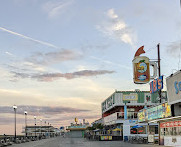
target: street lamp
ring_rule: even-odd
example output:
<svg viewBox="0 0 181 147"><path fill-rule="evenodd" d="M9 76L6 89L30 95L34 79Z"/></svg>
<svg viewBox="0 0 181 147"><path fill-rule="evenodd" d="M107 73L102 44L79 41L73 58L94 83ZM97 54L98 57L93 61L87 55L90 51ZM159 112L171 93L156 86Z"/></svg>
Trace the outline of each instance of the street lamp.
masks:
<svg viewBox="0 0 181 147"><path fill-rule="evenodd" d="M17 106L15 104L13 107L15 115L15 130L14 141L16 141L16 112Z"/></svg>
<svg viewBox="0 0 181 147"><path fill-rule="evenodd" d="M42 136L42 119L40 119L41 125L41 127L40 130Z"/></svg>
<svg viewBox="0 0 181 147"><path fill-rule="evenodd" d="M46 127L46 120L45 122L45 133L44 133L46 137L47 128Z"/></svg>
<svg viewBox="0 0 181 147"><path fill-rule="evenodd" d="M50 125L50 138L51 136L51 123Z"/></svg>
<svg viewBox="0 0 181 147"><path fill-rule="evenodd" d="M27 138L27 111L24 111L25 117L25 135Z"/></svg>
<svg viewBox="0 0 181 147"><path fill-rule="evenodd" d="M34 116L35 124L35 139L36 137L36 116Z"/></svg>
<svg viewBox="0 0 181 147"><path fill-rule="evenodd" d="M49 135L49 121L48 123L48 137Z"/></svg>

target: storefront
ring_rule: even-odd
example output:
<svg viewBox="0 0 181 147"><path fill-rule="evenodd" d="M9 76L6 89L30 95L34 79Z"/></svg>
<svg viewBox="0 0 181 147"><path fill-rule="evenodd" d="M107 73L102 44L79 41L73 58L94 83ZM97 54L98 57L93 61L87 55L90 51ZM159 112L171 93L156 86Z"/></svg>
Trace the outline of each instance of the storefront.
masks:
<svg viewBox="0 0 181 147"><path fill-rule="evenodd" d="M173 118L163 120L159 120L160 124L160 145L171 146L179 146L181 147L181 117L171 117Z"/></svg>
<svg viewBox="0 0 181 147"><path fill-rule="evenodd" d="M163 103L161 104L153 107L142 109L144 110L140 110L140 112L138 114L138 122L143 123L147 122L148 124L148 141L150 137L154 139L150 139L152 143L159 143L159 125L155 125L156 126L149 125L152 123L157 123L159 124L160 120L170 119L171 115L171 108L169 104L167 103ZM161 142L160 143L160 144L164 145L163 141ZM160 136L161 138L161 135Z"/></svg>

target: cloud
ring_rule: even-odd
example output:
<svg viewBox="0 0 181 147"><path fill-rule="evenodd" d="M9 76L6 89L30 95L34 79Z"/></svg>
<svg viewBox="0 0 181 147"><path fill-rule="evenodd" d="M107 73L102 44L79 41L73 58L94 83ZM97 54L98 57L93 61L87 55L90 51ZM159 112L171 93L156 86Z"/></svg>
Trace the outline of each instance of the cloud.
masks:
<svg viewBox="0 0 181 147"><path fill-rule="evenodd" d="M52 115L64 113L74 113L87 112L91 110L80 109L78 108L64 107L60 106L58 107L42 106L25 105L19 105L21 106L16 106L18 107L17 112L17 114L21 114L24 115L24 113L25 109L28 113L28 115L43 114L41 115L46 114L50 114ZM9 106L0 106L0 113L14 113L13 110L13 108Z"/></svg>
<svg viewBox="0 0 181 147"><path fill-rule="evenodd" d="M11 53L6 51L5 54L9 55L10 56L15 56Z"/></svg>
<svg viewBox="0 0 181 147"><path fill-rule="evenodd" d="M66 61L74 60L79 59L83 56L80 53L69 50L62 49L62 50L54 52L43 53L39 52L38 52L26 59L29 62L31 62L35 64L47 65L61 62Z"/></svg>
<svg viewBox="0 0 181 147"><path fill-rule="evenodd" d="M111 39L112 37L121 41L122 42L126 43L127 44L131 44L129 45L134 46L134 43L136 39L136 36L133 30L129 27L128 26L123 19L119 18L119 16L115 13L114 9L109 9L106 14L107 18L108 16L108 21L104 21L101 25L97 25L97 29L105 34L105 35L110 37Z"/></svg>
<svg viewBox="0 0 181 147"><path fill-rule="evenodd" d="M6 123L6 125L9 124L14 124L14 121L12 117L6 116L2 117L1 115L0 125L5 125ZM16 121L17 124L24 122L24 118L18 118ZM1 127L2 127L3 126L1 126ZM7 127L7 129L8 129L8 128Z"/></svg>
<svg viewBox="0 0 181 147"><path fill-rule="evenodd" d="M11 72L13 73L15 78L28 78L37 79L39 81L50 82L56 80L58 78L75 79L73 78L87 77L101 75L106 74L110 74L115 72L116 71L100 70L81 70L83 71L79 71L71 73L52 73L36 74L31 74L23 73Z"/></svg>
<svg viewBox="0 0 181 147"><path fill-rule="evenodd" d="M72 4L73 2L73 0L68 0L64 1L59 1L57 2L49 1L43 5L43 10L47 12L48 13L48 17L50 18L54 18L61 15L61 14L65 12L66 8Z"/></svg>
<svg viewBox="0 0 181 147"><path fill-rule="evenodd" d="M19 36L20 37L34 42L37 43L50 47L57 49L60 48L50 43L42 41L35 39L32 38L19 33L12 31L2 27L0 27L0 31L1 30L5 32L7 32L16 36Z"/></svg>
<svg viewBox="0 0 181 147"><path fill-rule="evenodd" d="M179 57L181 53L181 41L177 41L170 43L167 47L167 53L171 56L175 57Z"/></svg>

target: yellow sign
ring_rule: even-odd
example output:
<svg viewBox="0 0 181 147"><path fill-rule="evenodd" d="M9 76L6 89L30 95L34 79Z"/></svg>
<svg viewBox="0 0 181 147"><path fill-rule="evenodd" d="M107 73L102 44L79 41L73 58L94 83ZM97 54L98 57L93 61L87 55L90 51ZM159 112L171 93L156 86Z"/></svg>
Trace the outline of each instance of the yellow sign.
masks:
<svg viewBox="0 0 181 147"><path fill-rule="evenodd" d="M123 100L128 101L137 101L138 99L138 95L135 93L130 93L132 94L127 94L125 95L124 93L123 98Z"/></svg>
<svg viewBox="0 0 181 147"><path fill-rule="evenodd" d="M78 119L76 117L75 120L76 124L78 121Z"/></svg>

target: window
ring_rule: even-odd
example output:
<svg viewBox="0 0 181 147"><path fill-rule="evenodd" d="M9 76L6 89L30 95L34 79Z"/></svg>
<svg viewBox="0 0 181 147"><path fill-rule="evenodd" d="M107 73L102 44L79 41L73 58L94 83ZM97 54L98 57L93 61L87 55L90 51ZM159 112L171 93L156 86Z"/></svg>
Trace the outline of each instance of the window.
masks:
<svg viewBox="0 0 181 147"><path fill-rule="evenodd" d="M142 127L137 129L139 135L140 134L146 134L146 126L144 126Z"/></svg>
<svg viewBox="0 0 181 147"><path fill-rule="evenodd" d="M134 126L131 126L131 130L130 129L131 132L129 133L134 134L146 134L146 126L145 126L138 128L132 128Z"/></svg>
<svg viewBox="0 0 181 147"><path fill-rule="evenodd" d="M152 134L158 134L158 126L156 125L150 125L149 128L149 133Z"/></svg>
<svg viewBox="0 0 181 147"><path fill-rule="evenodd" d="M128 119L133 119L134 118L134 114L135 110L134 108L127 108L127 113Z"/></svg>
<svg viewBox="0 0 181 147"><path fill-rule="evenodd" d="M133 134L137 134L137 129L136 128L132 128L130 131L132 131L129 133Z"/></svg>
<svg viewBox="0 0 181 147"><path fill-rule="evenodd" d="M164 137L164 128L161 128L160 132L162 137L163 135Z"/></svg>
<svg viewBox="0 0 181 147"><path fill-rule="evenodd" d="M155 126L155 134L158 134L158 126Z"/></svg>

